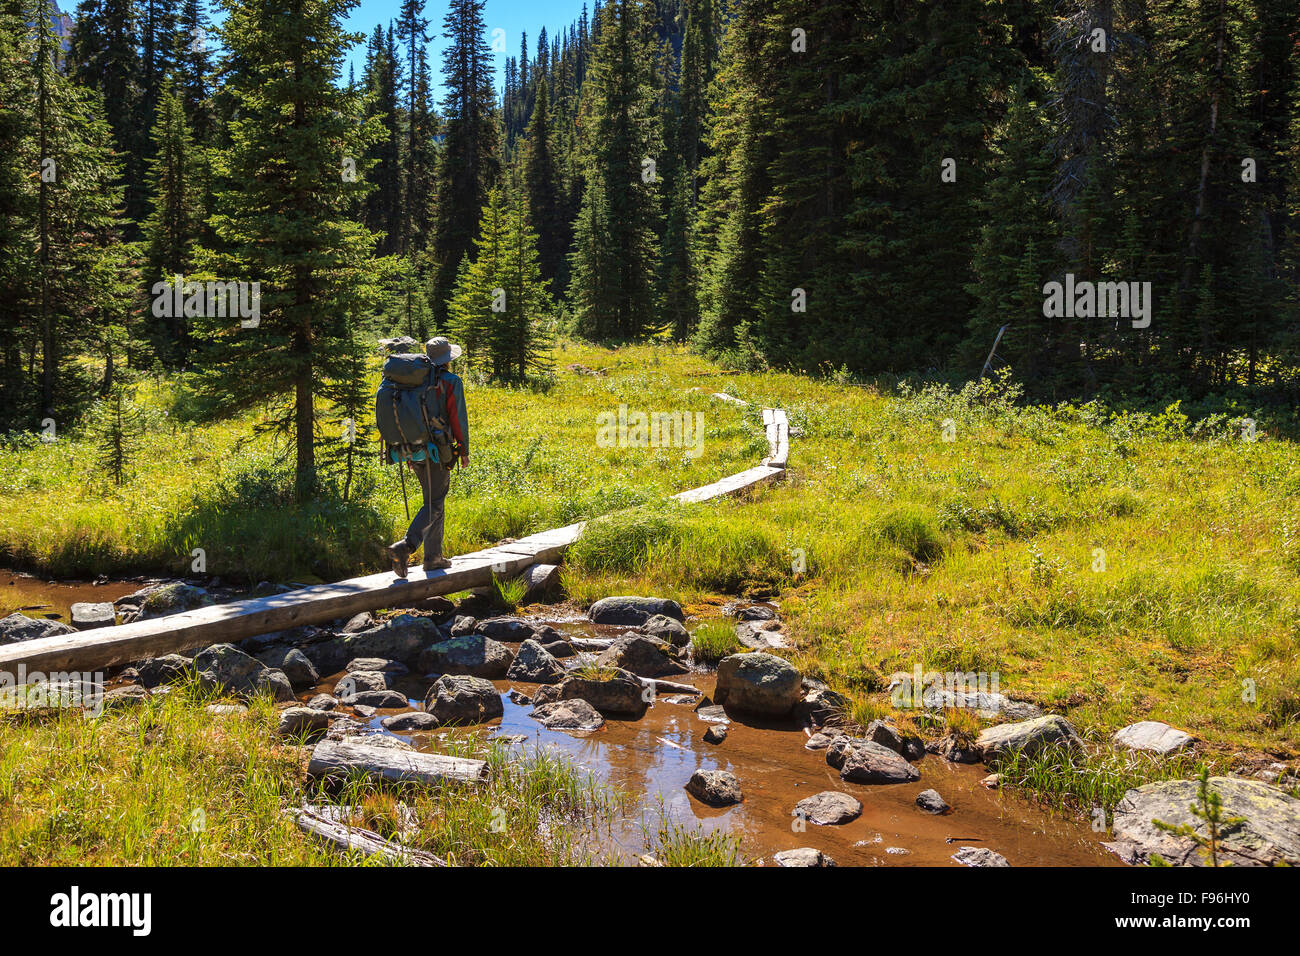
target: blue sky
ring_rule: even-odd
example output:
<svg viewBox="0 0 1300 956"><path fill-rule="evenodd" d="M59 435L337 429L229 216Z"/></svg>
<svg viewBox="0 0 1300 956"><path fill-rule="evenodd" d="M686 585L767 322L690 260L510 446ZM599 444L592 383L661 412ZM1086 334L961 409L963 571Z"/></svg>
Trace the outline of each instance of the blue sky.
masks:
<svg viewBox="0 0 1300 956"><path fill-rule="evenodd" d="M580 17L584 0L487 0L484 15L489 45L493 40L493 30L504 30L504 52L496 53L498 93L503 89L505 57L518 55L522 31L527 33L530 55L534 54L540 29L545 26L550 38ZM442 36L443 22L448 6L445 0L426 0L424 15L429 21L429 60L437 97L441 99L441 74L442 52L448 43ZM346 23L348 29L370 36L376 24L386 24L397 17L402 0L363 0L352 12ZM365 57L363 43L354 50L350 60L360 77ZM589 17L594 5L593 0L588 1ZM345 65L344 80L348 76Z"/></svg>

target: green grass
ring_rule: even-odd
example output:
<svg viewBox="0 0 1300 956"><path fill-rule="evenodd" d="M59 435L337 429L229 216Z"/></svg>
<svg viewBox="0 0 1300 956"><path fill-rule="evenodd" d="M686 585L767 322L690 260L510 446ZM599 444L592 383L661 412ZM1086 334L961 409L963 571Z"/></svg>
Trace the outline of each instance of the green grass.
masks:
<svg viewBox="0 0 1300 956"><path fill-rule="evenodd" d="M735 632L735 625L728 620L705 621L693 630L691 637L694 660L699 663L715 663L725 657L744 649Z"/></svg>
<svg viewBox="0 0 1300 956"><path fill-rule="evenodd" d="M392 837L402 804L415 824L403 841L461 865L574 865L604 862L608 856L598 829L626 806L626 797L598 786L591 777L551 752L510 758L499 745L485 748L476 736L450 734L442 741L443 752L487 759L492 779L467 799L460 788L408 788L392 790L354 779L325 794L304 777L304 754L272 736L277 712L269 699L254 699L246 715L214 717L200 706L210 700L193 683L141 704L87 721L78 710L64 709L36 715L0 714L0 865L327 865L368 862L321 847L299 832L283 811L309 802L333 802L345 808L355 822Z"/></svg>

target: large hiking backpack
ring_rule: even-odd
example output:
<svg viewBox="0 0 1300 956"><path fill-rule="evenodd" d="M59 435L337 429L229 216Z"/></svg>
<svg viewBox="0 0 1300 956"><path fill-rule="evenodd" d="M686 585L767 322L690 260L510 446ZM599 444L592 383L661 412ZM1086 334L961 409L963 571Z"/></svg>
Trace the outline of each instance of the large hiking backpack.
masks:
<svg viewBox="0 0 1300 956"><path fill-rule="evenodd" d="M440 388L436 369L426 356L417 354L401 354L388 357L383 366L383 377L376 396L376 422L379 433L386 446L387 458L393 461L426 460L449 464L453 457L447 424L445 388Z"/></svg>

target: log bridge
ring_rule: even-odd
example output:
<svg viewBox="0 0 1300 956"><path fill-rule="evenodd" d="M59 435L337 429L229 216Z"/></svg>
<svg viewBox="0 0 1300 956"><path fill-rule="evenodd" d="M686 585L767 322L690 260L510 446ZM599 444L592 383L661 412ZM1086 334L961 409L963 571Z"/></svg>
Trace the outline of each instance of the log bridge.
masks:
<svg viewBox="0 0 1300 956"><path fill-rule="evenodd" d="M494 577L513 577L533 564L557 562L584 529L581 522L453 558L451 568L427 572L413 567L405 580L387 572L302 588L287 593L232 602L156 618L74 634L35 639L0 646L0 673L14 683L24 683L32 676L74 671L89 672L215 643L240 641L260 634L350 617L362 611L413 605L427 598L489 585ZM770 453L761 464L705 486L675 494L672 499L693 504L739 493L778 480L785 472L788 454L788 423L784 410L762 409Z"/></svg>

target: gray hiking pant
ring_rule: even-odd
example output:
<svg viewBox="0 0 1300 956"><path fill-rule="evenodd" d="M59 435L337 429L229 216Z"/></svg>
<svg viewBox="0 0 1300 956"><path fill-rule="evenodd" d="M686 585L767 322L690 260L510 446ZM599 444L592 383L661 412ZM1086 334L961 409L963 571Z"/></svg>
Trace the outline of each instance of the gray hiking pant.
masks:
<svg viewBox="0 0 1300 956"><path fill-rule="evenodd" d="M415 516L404 539L413 553L423 539L424 549L423 561L428 562L442 557L445 508L445 500L450 484L450 470L440 464L424 461L411 464L412 470L419 480L423 497L423 505Z"/></svg>

